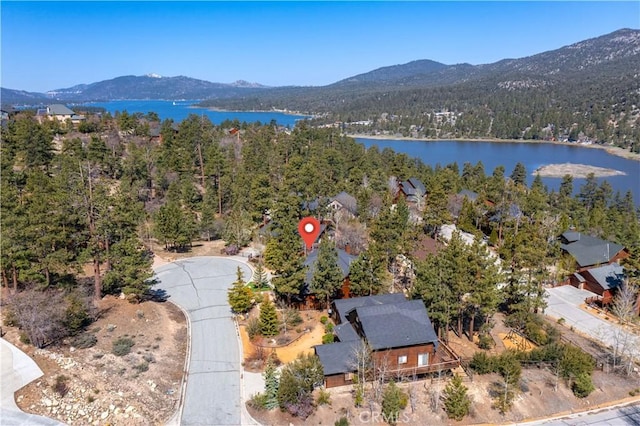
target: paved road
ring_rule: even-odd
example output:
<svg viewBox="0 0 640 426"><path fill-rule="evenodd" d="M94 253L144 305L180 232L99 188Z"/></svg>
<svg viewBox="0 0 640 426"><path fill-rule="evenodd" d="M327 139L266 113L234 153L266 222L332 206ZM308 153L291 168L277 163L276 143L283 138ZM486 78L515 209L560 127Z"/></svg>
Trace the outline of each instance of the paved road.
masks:
<svg viewBox="0 0 640 426"><path fill-rule="evenodd" d="M585 426L589 425L598 426L635 426L640 425L640 403L636 403L622 407L610 408L599 410L595 412L582 413L570 415L560 418L548 420L542 420L537 422L522 423L528 425L565 426Z"/></svg>
<svg viewBox="0 0 640 426"><path fill-rule="evenodd" d="M7 425L62 425L64 424L52 419L28 413L22 412L15 403L14 392L43 375L42 371L32 358L5 340L0 338L0 424L4 426Z"/></svg>
<svg viewBox="0 0 640 426"><path fill-rule="evenodd" d="M614 337L619 330L619 325L613 323L597 316L580 308L579 305L584 303L584 298L594 294L585 290L581 290L569 285L547 289L546 291L549 296L547 300L548 307L545 310L545 314L556 319L560 318L564 318L567 326L572 326L577 330L610 347L615 346L615 339ZM636 358L640 357L640 340L637 335L629 337L639 342L635 350L636 354ZM628 344L627 346L633 350L633 344Z"/></svg>
<svg viewBox="0 0 640 426"><path fill-rule="evenodd" d="M251 276L251 270L246 264L228 258L206 257L195 257L174 262L156 269L156 278L158 282L153 288L167 292L168 300L183 308L189 314L191 334L191 351L184 403L179 421L180 425L241 425L241 364L238 337L227 300L227 290L236 279L236 270L239 265L247 281Z"/></svg>

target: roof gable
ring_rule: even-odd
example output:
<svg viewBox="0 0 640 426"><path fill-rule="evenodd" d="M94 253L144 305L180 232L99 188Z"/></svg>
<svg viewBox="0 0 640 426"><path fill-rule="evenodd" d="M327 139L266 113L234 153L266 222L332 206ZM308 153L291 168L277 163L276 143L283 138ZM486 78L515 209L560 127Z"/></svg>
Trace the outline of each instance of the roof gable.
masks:
<svg viewBox="0 0 640 426"><path fill-rule="evenodd" d="M351 213L355 215L357 212L357 201L355 197L344 191L331 198L331 204L337 203L343 208L347 210Z"/></svg>
<svg viewBox="0 0 640 426"><path fill-rule="evenodd" d="M609 263L618 253L624 249L624 246L591 236L582 234L578 232L564 232L561 237L568 243L561 244L561 248L574 257L579 266L582 267L605 263Z"/></svg>
<svg viewBox="0 0 640 426"><path fill-rule="evenodd" d="M584 273L589 273L604 290L618 288L622 284L624 277L624 272L622 267L617 263L610 264L595 268L590 269Z"/></svg>
<svg viewBox="0 0 640 426"><path fill-rule="evenodd" d="M345 299L334 300L334 306L341 322L344 322L348 321L347 314L355 308L362 306L378 305L386 303L392 303L403 302L407 300L405 296L401 293L391 293L387 294L384 294L369 296Z"/></svg>
<svg viewBox="0 0 640 426"><path fill-rule="evenodd" d="M74 115L75 113L74 111L70 109L66 106L62 104L52 104L47 107L47 112L52 115Z"/></svg>
<svg viewBox="0 0 640 426"><path fill-rule="evenodd" d="M356 371L356 353L360 340L355 341L339 342L330 344L326 344L314 346L315 353L318 356L323 367L323 372L325 376Z"/></svg>
<svg viewBox="0 0 640 426"><path fill-rule="evenodd" d="M437 337L429 318L423 300L411 300L398 303L393 303L356 307L357 317L361 325L364 336L373 350L410 346L431 343L437 344Z"/></svg>

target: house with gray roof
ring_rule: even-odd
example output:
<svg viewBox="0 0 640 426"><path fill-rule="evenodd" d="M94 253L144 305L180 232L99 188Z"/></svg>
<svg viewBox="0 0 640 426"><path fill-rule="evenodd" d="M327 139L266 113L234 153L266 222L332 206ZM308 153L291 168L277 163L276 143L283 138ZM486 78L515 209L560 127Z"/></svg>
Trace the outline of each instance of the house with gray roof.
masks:
<svg viewBox="0 0 640 426"><path fill-rule="evenodd" d="M318 259L319 250L313 250L308 255L304 262L306 270L305 279L301 286L299 294L295 295L292 300L298 309L320 309L322 306L321 301L316 298L312 283L313 277ZM344 297L349 297L349 276L351 263L357 258L341 249L336 249L338 261L338 266L342 272L343 278L340 288L333 297L337 299ZM327 225L320 225L326 227Z"/></svg>
<svg viewBox="0 0 640 426"><path fill-rule="evenodd" d="M601 266L584 270L573 274L569 278L570 283L577 288L588 290L601 296L600 302L605 305L611 303L617 289L622 285L624 278L624 271L622 266L617 263L612 263Z"/></svg>
<svg viewBox="0 0 640 426"><path fill-rule="evenodd" d="M426 189L423 183L419 179L412 177L407 180L403 181L398 184L398 195L402 195L406 198L407 202L415 203L419 201L426 196Z"/></svg>
<svg viewBox="0 0 640 426"><path fill-rule="evenodd" d="M52 120L56 120L61 122L65 122L70 119L72 123L76 124L84 120L85 120L85 116L77 114L72 110L65 105L61 104L51 104L46 107L46 109L39 109L36 114L37 118L41 121L44 119Z"/></svg>
<svg viewBox="0 0 640 426"><path fill-rule="evenodd" d="M339 213L347 215L349 217L355 217L358 212L357 199L350 194L344 191L331 198L327 207L328 210L333 212L334 216Z"/></svg>
<svg viewBox="0 0 640 426"><path fill-rule="evenodd" d="M560 236L561 246L562 250L574 258L577 264L579 272L592 267L617 262L629 256L628 252L624 246L579 232L575 231L567 231Z"/></svg>
<svg viewBox="0 0 640 426"><path fill-rule="evenodd" d="M424 375L431 372L454 368L460 365L460 358L449 348L439 341L428 315L423 300L408 300L400 293L335 300L332 306L332 317L337 324L334 331L337 342L313 347L323 366L326 388L351 384L357 371L359 353L366 347L371 353L371 367L379 374L385 374L389 377L414 376Z"/></svg>

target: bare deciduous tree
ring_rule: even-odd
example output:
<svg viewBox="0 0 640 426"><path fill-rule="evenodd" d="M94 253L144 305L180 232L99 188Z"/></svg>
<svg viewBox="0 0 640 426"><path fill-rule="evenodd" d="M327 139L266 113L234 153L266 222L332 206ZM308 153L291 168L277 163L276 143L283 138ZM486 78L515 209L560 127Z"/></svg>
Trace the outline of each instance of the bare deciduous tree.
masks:
<svg viewBox="0 0 640 426"><path fill-rule="evenodd" d="M10 299L8 309L9 315L26 335L32 344L37 347L41 348L51 343L67 334L64 322L66 305L61 292L55 291L48 291L26 290L15 295Z"/></svg>
<svg viewBox="0 0 640 426"><path fill-rule="evenodd" d="M640 356L640 337L633 333L630 326L637 312L637 296L638 288L626 279L618 289L612 308L612 312L619 320L620 324L614 327L613 340L614 358L613 362L615 367L619 365L618 360L625 363L625 369L627 374L631 373L634 363Z"/></svg>

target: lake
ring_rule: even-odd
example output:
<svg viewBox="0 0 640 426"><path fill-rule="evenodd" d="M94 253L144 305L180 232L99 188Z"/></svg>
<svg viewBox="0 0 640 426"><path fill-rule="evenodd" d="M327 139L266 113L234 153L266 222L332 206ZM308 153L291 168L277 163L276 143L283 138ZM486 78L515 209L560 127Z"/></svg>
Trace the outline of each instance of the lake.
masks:
<svg viewBox="0 0 640 426"><path fill-rule="evenodd" d="M505 175L509 176L518 162L523 163L527 169L529 185L533 179L532 172L543 165L561 163L577 163L619 170L627 175L602 178L598 178L599 183L606 179L614 189L624 195L628 190L632 191L635 203L640 205L640 162L623 158L610 154L604 150L575 145L535 143L464 141L417 141L355 138L367 148L376 145L379 149L390 148L396 152L403 153L421 160L428 165L435 166L439 163L442 167L457 161L461 172L465 161L475 165L478 161L482 161L487 175L491 175L496 166L505 166ZM548 188L557 191L563 178L541 178ZM578 192L585 179L574 178L574 192Z"/></svg>
<svg viewBox="0 0 640 426"><path fill-rule="evenodd" d="M274 120L279 124L283 126L294 127L297 121L308 117L307 116L288 114L274 111L270 112L217 111L213 111L205 108L200 108L193 106L200 101L194 100L173 101L161 100L123 100L119 101L99 102L92 102L84 104L85 105L105 108L109 113L113 114L117 111L122 112L126 110L128 114L137 113L144 113L153 112L157 113L161 120L170 119L179 122L187 118L190 114L205 115L210 119L212 123L217 125L226 120L232 120L236 119L242 122L252 123L259 121L264 124L267 124Z"/></svg>

